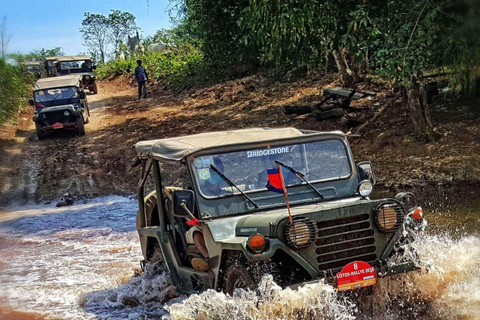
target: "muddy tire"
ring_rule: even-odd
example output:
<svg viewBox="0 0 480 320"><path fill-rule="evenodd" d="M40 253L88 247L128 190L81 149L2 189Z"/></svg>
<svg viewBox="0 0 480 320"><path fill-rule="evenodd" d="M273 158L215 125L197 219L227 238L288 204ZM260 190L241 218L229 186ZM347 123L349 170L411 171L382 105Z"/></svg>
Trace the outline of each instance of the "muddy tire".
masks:
<svg viewBox="0 0 480 320"><path fill-rule="evenodd" d="M77 130L78 134L82 136L85 135L85 130L83 117L81 115L76 118L76 120Z"/></svg>
<svg viewBox="0 0 480 320"><path fill-rule="evenodd" d="M93 86L93 92L94 94L98 94L98 89L97 84L96 82Z"/></svg>
<svg viewBox="0 0 480 320"><path fill-rule="evenodd" d="M37 122L35 122L36 133L39 140L44 140L46 138L46 134L45 133L42 129L41 125Z"/></svg>
<svg viewBox="0 0 480 320"><path fill-rule="evenodd" d="M250 273L244 266L240 265L233 265L228 268L225 275L224 284L224 292L232 296L235 289L254 289L256 285L255 284Z"/></svg>

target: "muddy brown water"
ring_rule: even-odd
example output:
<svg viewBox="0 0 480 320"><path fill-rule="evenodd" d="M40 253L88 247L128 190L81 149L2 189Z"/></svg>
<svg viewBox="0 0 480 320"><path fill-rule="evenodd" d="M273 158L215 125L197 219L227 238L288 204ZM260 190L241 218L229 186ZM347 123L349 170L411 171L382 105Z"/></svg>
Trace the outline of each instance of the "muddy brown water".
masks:
<svg viewBox="0 0 480 320"><path fill-rule="evenodd" d="M339 294L331 287L320 282L295 290L279 288L267 274L256 291L238 292L232 297L211 290L189 296L177 296L167 274L147 272L140 276L133 276L141 257L135 226L136 201L132 198L112 196L95 199L69 207L59 208L49 205L13 206L0 210L0 319L213 319L468 319L478 319L480 315L480 210L477 202L465 207L428 209L429 229L416 246L424 262L429 265L430 271L426 274L412 273L378 281L373 295L358 298Z"/></svg>

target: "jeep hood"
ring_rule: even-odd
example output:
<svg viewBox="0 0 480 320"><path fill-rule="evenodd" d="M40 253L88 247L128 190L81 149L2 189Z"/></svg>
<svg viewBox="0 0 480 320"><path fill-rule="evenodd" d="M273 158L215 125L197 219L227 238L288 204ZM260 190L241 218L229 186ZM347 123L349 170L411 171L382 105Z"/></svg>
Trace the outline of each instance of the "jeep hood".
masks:
<svg viewBox="0 0 480 320"><path fill-rule="evenodd" d="M48 107L42 108L40 112L39 110L39 114L58 111L65 111L67 110L73 112L75 107L71 104L67 104L69 105L63 105Z"/></svg>
<svg viewBox="0 0 480 320"><path fill-rule="evenodd" d="M252 234L259 233L265 235L270 235L271 224L276 225L282 220L288 217L288 213L287 208L271 210L266 212L262 211L252 214L234 217L229 217L221 218L206 222L211 232L213 237L216 242L239 242L234 238L243 237L247 237ZM370 202L370 200L366 200L359 197L345 199L311 204L291 208L292 217L299 215L353 205L358 205Z"/></svg>

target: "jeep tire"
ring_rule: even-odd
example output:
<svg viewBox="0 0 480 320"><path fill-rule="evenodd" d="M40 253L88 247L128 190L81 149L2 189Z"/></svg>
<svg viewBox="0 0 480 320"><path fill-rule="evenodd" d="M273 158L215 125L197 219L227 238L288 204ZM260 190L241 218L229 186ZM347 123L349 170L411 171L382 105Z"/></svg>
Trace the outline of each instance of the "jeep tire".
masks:
<svg viewBox="0 0 480 320"><path fill-rule="evenodd" d="M82 136L85 135L85 130L84 121L82 115L80 115L76 117L76 121L77 129L78 134Z"/></svg>
<svg viewBox="0 0 480 320"><path fill-rule="evenodd" d="M239 264L236 264L229 267L225 275L224 282L224 292L232 296L235 289L255 289L255 284L249 271L243 266Z"/></svg>
<svg viewBox="0 0 480 320"><path fill-rule="evenodd" d="M43 129L42 128L41 124L39 122L35 122L35 127L37 136L39 140L44 140L46 137L46 135Z"/></svg>

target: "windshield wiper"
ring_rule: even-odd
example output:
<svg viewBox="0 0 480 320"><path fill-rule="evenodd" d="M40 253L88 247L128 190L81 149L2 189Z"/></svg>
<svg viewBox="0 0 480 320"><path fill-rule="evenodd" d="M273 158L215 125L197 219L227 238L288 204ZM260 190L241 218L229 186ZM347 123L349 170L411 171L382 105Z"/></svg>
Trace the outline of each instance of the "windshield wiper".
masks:
<svg viewBox="0 0 480 320"><path fill-rule="evenodd" d="M297 170L279 161L275 160L275 163L285 168L291 172L299 179L306 183L322 200L325 198L321 192L317 189L306 179L304 174Z"/></svg>
<svg viewBox="0 0 480 320"><path fill-rule="evenodd" d="M236 185L222 173L212 164L210 166L212 170L218 174L226 183L232 187L236 188L257 210L260 207L247 195Z"/></svg>
<svg viewBox="0 0 480 320"><path fill-rule="evenodd" d="M64 104L68 104L73 97L78 93L74 92L74 94L69 98L68 99L66 103Z"/></svg>

